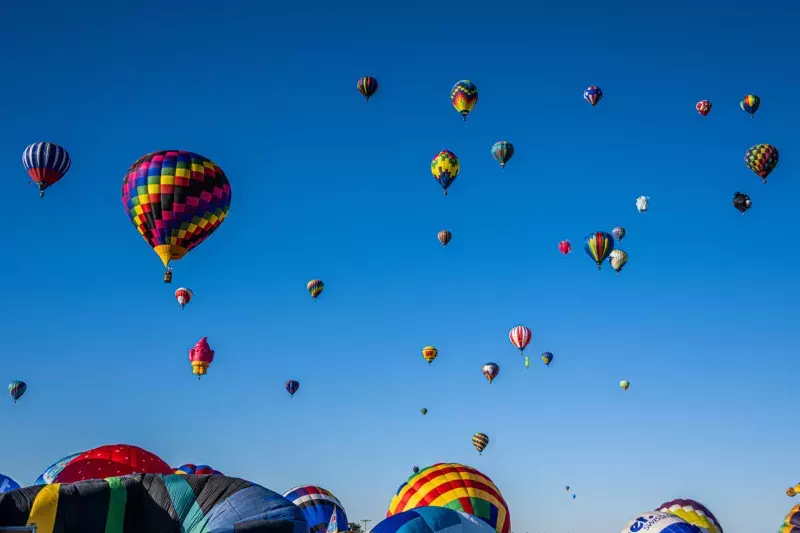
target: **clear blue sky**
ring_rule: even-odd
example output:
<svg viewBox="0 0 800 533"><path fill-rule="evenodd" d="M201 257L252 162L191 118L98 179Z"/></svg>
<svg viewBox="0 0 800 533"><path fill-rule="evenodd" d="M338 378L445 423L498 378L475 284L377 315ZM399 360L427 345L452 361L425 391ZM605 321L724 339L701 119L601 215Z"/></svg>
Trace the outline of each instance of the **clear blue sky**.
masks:
<svg viewBox="0 0 800 533"><path fill-rule="evenodd" d="M3 406L2 472L28 484L51 462L69 453L117 441L144 446L171 463L201 462L281 492L297 484L319 484L337 493L352 519L381 519L392 495L416 463L465 462L492 476L509 501L515 533L561 533L622 528L633 515L674 497L696 498L711 508L729 533L776 529L792 503L782 491L800 480L797 458L797 329L800 322L797 237L798 139L796 5L671 4L656 11L637 2L573 2L557 7L511 0L497 7L471 2L248 4L237 2L106 3L101 7L45 0L6 7L0 38L5 75L1 88L0 150L5 200L1 380L25 379L30 387L20 402ZM227 171L234 192L230 216L215 235L175 265L175 284L163 285L161 263L128 221L120 202L121 179L131 163L146 152L178 148L205 154ZM40 200L20 164L21 150L40 139L64 144L74 158L70 173ZM607 266L599 273L581 249L585 233L625 225L630 262L619 278ZM766 186L743 165L744 150L762 141L778 146L781 160ZM430 158L445 147L459 155L462 170L446 198L429 173ZM465 125L449 102L449 88L464 77L477 84L481 98ZM186 351L205 335L218 357L201 382L192 375ZM530 370L507 340L507 331L518 322L533 328ZM492 143L510 140L518 152L503 172L489 154ZM354 86L363 74L379 79L379 93L366 105ZM737 105L747 92L761 95L762 107L753 121ZM601 85L606 98L593 110L581 97L587 84ZM194 289L195 300L181 313L171 293L180 285ZM730 205L735 190L750 194L754 207L743 217ZM309 278L323 278L327 288L315 305L304 288ZM491 436L489 448L479 457L469 440L478 430ZM426 343L439 347L440 357L428 368L419 353ZM491 387L479 371L490 360L502 366ZM705 122L693 109L705 97L715 106ZM576 251L565 260L556 248L562 238L570 238ZM650 195L650 212L638 214L634 199ZM302 383L292 400L282 388L288 378ZM445 250L435 236L444 227L454 234ZM545 349L556 354L550 369L537 359ZM563 490L568 483L579 497L573 502ZM622 378L633 384L626 394L617 385Z"/></svg>

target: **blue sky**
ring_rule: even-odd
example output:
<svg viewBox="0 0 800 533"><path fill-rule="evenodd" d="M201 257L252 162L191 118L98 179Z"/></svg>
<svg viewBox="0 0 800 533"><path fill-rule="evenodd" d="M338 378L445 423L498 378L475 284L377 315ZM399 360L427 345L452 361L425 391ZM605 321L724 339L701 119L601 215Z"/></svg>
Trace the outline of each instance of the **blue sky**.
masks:
<svg viewBox="0 0 800 533"><path fill-rule="evenodd" d="M712 509L729 533L777 528L791 504L782 491L798 479L796 406L798 297L797 266L797 71L790 3L772 6L763 26L753 6L673 3L659 11L634 3L569 2L560 7L510 1L497 8L466 2L261 4L193 2L78 5L47 1L9 7L0 36L6 74L1 88L0 161L5 179L1 380L24 379L30 387L19 403L0 408L7 429L0 445L1 471L24 484L65 454L109 443L136 443L174 464L200 462L280 491L299 484L319 484L337 493L352 519L381 520L392 494L414 465L464 461L491 476L509 501L514 532L553 533L622 528L636 513L678 496L698 499ZM120 182L129 165L146 152L177 148L196 151L219 163L233 183L231 214L216 234L174 266L175 284L163 285L161 263L128 221L120 202ZM70 173L40 200L19 162L24 146L43 139L63 144L74 159ZM584 234L625 225L629 264L619 278L608 266L599 273L581 249ZM780 163L766 186L742 164L746 148L764 141L780 148ZM429 161L442 148L459 156L462 171L445 198L430 174ZM448 101L450 87L464 77L477 84L481 98L465 125ZM205 335L218 357L200 383L192 374L186 351ZM534 330L529 370L506 336L517 322ZM513 142L517 153L503 172L488 151L501 138ZM363 74L378 78L380 90L366 105L354 87ZM763 106L753 120L737 107L744 94L760 94ZM178 285L193 288L196 299L182 313L171 294ZM750 194L754 207L742 217L730 204L735 190ZM581 97L589 84L601 85L606 96L594 110ZM308 279L323 278L327 288L315 305L304 289ZM494 385L486 384L479 367L490 360L502 366ZM492 439L482 457L471 447L470 436L480 430ZM429 368L419 353L425 344L437 345L441 355ZM715 106L706 121L695 112L695 101L706 98ZM574 253L563 259L556 246L564 237L573 241ZM454 233L446 250L435 239L442 227ZM634 199L650 195L650 212L638 214ZM302 383L291 400L282 385L289 378ZM543 350L556 354L550 369L537 360ZM622 378L633 383L626 394L617 387Z"/></svg>

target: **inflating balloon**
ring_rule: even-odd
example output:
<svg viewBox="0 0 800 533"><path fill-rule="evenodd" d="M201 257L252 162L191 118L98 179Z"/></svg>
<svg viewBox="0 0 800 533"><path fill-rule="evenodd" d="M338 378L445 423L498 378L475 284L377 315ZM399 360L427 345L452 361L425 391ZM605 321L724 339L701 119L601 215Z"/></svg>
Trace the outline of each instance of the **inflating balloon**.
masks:
<svg viewBox="0 0 800 533"><path fill-rule="evenodd" d="M625 528L624 527L621 533L700 533L698 528L688 523L679 517L668 513L652 511L641 514L629 522Z"/></svg>
<svg viewBox="0 0 800 533"><path fill-rule="evenodd" d="M286 492L283 496L300 508L305 516L311 533L315 533L326 530L332 515L335 510L337 523L348 524L346 513L340 501L329 491L321 487L311 485L295 487Z"/></svg>
<svg viewBox="0 0 800 533"><path fill-rule="evenodd" d="M500 367L495 363L491 362L483 365L482 370L483 374L489 382L490 385L499 373Z"/></svg>
<svg viewBox="0 0 800 533"><path fill-rule="evenodd" d="M51 484L55 482L55 479L64 468L68 464L74 459L82 455L82 452L78 452L64 457L51 465L35 480L34 485L40 485Z"/></svg>
<svg viewBox="0 0 800 533"><path fill-rule="evenodd" d="M496 531L485 522L467 513L443 507L420 507L394 515L383 520L370 530L370 533L491 533Z"/></svg>
<svg viewBox="0 0 800 533"><path fill-rule="evenodd" d="M762 178L762 183L767 183L767 178L777 165L779 160L779 150L770 144L758 144L747 150L744 159L746 166L753 172Z"/></svg>
<svg viewBox="0 0 800 533"><path fill-rule="evenodd" d="M461 114L464 121L466 121L468 115L474 107L478 100L478 91L476 86L470 80L461 80L455 84L451 90L451 101L455 109Z"/></svg>
<svg viewBox="0 0 800 533"><path fill-rule="evenodd" d="M221 472L207 465L184 464L174 469L172 473L180 475L223 475Z"/></svg>
<svg viewBox="0 0 800 533"><path fill-rule="evenodd" d="M514 147L509 141L497 141L492 147L491 152L495 160L500 163L502 169L504 168L505 164L514 156Z"/></svg>
<svg viewBox="0 0 800 533"><path fill-rule="evenodd" d="M439 183L442 188L445 196L447 194L447 190L458 176L460 168L459 160L455 154L447 150L442 150L432 159L431 166L431 171L433 176Z"/></svg>
<svg viewBox="0 0 800 533"><path fill-rule="evenodd" d="M508 507L500 491L488 476L471 467L453 463L440 463L422 469L401 485L392 499L386 516L389 517L413 509L430 506L448 508L470 514L489 524L498 533L510 533L511 523Z"/></svg>
<svg viewBox="0 0 800 533"><path fill-rule="evenodd" d="M696 103L696 109L699 114L705 118L710 112L712 108L712 103L708 100L702 100Z"/></svg>
<svg viewBox="0 0 800 533"><path fill-rule="evenodd" d="M672 514L679 517L689 523L698 527L702 533L723 533L722 527L719 522L710 510L700 503L690 499L676 499L664 503L658 506L655 510L661 512Z"/></svg>
<svg viewBox="0 0 800 533"><path fill-rule="evenodd" d="M20 488L20 485L10 477L0 474L0 494L13 490Z"/></svg>
<svg viewBox="0 0 800 533"><path fill-rule="evenodd" d="M137 230L160 258L168 273L170 261L179 260L214 233L227 217L231 202L231 187L227 177L220 167L201 155L181 150L169 150L150 153L135 161L123 179L121 199L126 212Z"/></svg>
<svg viewBox="0 0 800 533"><path fill-rule="evenodd" d="M605 232L595 232L586 236L584 248L586 253L596 264L598 270L601 270L602 264L608 257L614 248L614 240L612 236Z"/></svg>
<svg viewBox="0 0 800 533"><path fill-rule="evenodd" d="M294 397L293 396L299 389L300 384L298 381L294 380L288 380L285 384L285 388L290 395L290 397Z"/></svg>
<svg viewBox="0 0 800 533"><path fill-rule="evenodd" d="M12 397L15 403L25 393L27 389L27 384L23 381L12 381L8 387L10 396Z"/></svg>
<svg viewBox="0 0 800 533"><path fill-rule="evenodd" d="M435 347L431 346L425 346L422 350L422 355L426 362L430 364L435 360L438 355L438 351Z"/></svg>
<svg viewBox="0 0 800 533"><path fill-rule="evenodd" d="M137 473L160 474L172 474L173 470L167 463L153 453L136 446L120 444L102 446L84 452L69 462L54 478L53 483L72 483L92 479L100 479Z"/></svg>
<svg viewBox="0 0 800 533"><path fill-rule="evenodd" d="M482 433L475 433L472 438L472 443L475 448L479 451L479 454L482 454L482 452L486 447L489 443L489 438L486 434Z"/></svg>
<svg viewBox="0 0 800 533"><path fill-rule="evenodd" d="M28 146L23 152L22 159L23 166L33 181L38 186L40 197L44 197L46 189L61 179L69 171L71 164L71 159L66 149L53 143L47 142L38 142Z"/></svg>
<svg viewBox="0 0 800 533"><path fill-rule="evenodd" d="M584 92L584 99L591 104L592 107L595 107L603 97L603 92L598 86L590 85Z"/></svg>
<svg viewBox="0 0 800 533"><path fill-rule="evenodd" d="M374 95L378 88L378 82L374 77L366 76L359 79L357 83L357 88L360 93L365 97L365 101L368 101L372 95Z"/></svg>
<svg viewBox="0 0 800 533"><path fill-rule="evenodd" d="M189 351L189 360L191 363L193 373L197 375L199 380L206 373L207 369L214 359L215 352L210 347L207 341L207 337L203 337Z"/></svg>

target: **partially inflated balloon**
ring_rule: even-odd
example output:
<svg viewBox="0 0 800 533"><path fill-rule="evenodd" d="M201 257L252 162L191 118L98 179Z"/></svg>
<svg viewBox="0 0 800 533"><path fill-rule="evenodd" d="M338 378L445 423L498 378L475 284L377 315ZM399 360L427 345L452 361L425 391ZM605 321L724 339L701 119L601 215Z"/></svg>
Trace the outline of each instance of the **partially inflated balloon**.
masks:
<svg viewBox="0 0 800 533"><path fill-rule="evenodd" d="M308 485L296 487L286 492L283 496L296 505L302 510L308 522L310 533L316 533L326 530L331 517L335 510L338 524L348 524L344 508L338 499L329 491L321 487Z"/></svg>
<svg viewBox="0 0 800 533"><path fill-rule="evenodd" d="M20 485L10 477L0 474L0 494L13 490L20 488Z"/></svg>
<svg viewBox="0 0 800 533"><path fill-rule="evenodd" d="M595 232L586 236L584 249L587 255L596 262L597 268L599 271L603 263L614 248L614 240L612 236L605 232Z"/></svg>
<svg viewBox="0 0 800 533"><path fill-rule="evenodd" d="M82 455L82 452L78 452L64 457L51 465L35 480L34 485L52 484L57 476L64 468L68 464L74 459Z"/></svg>
<svg viewBox="0 0 800 533"><path fill-rule="evenodd" d="M459 174L460 166L457 156L453 153L447 150L443 150L432 159L431 166L431 171L434 178L438 181L444 192L444 195L447 195L447 190Z"/></svg>
<svg viewBox="0 0 800 533"><path fill-rule="evenodd" d="M159 457L148 451L136 446L118 444L103 446L86 451L68 463L54 479L54 483L71 483L91 479L101 479L116 476L122 476L134 473L172 474L173 470Z"/></svg>
<svg viewBox="0 0 800 533"><path fill-rule="evenodd" d="M496 363L491 362L483 365L482 370L483 374L489 382L491 384L498 374L499 374L500 368Z"/></svg>
<svg viewBox="0 0 800 533"><path fill-rule="evenodd" d="M357 88L360 93L365 97L365 101L368 101L371 96L374 95L378 88L378 82L374 77L366 76L359 79L357 83Z"/></svg>
<svg viewBox="0 0 800 533"><path fill-rule="evenodd" d="M655 510L658 511L672 514L681 518L689 523L699 527L702 533L724 533L719 522L710 510L700 503L696 501L688 499L675 499L659 505Z"/></svg>
<svg viewBox="0 0 800 533"><path fill-rule="evenodd" d="M166 268L171 261L177 261L215 232L227 216L231 202L231 187L227 177L220 167L201 155L181 150L169 150L150 153L134 162L123 179L121 196L123 205L134 226L160 258Z"/></svg>
<svg viewBox="0 0 800 533"><path fill-rule="evenodd" d="M207 465L184 464L174 469L174 473L180 475L223 475L220 471L216 470L211 467Z"/></svg>
<svg viewBox="0 0 800 533"><path fill-rule="evenodd" d="M285 388L290 395L290 397L294 397L293 396L299 389L300 384L298 381L294 380L288 380L285 384Z"/></svg>
<svg viewBox="0 0 800 533"><path fill-rule="evenodd" d="M773 171L777 165L779 160L779 153L777 148L769 144L758 144L747 150L744 159L747 167L762 178L763 183L767 183L767 177Z"/></svg>
<svg viewBox="0 0 800 533"><path fill-rule="evenodd" d="M650 511L639 515L628 523L626 527L622 530L622 533L700 533L698 528L688 523L681 518L668 513L654 511Z"/></svg>
<svg viewBox="0 0 800 533"><path fill-rule="evenodd" d="M474 107L478 100L478 91L476 86L470 80L461 80L455 84L451 90L451 101L455 109L461 114L464 121L466 121L467 116Z"/></svg>
<svg viewBox="0 0 800 533"><path fill-rule="evenodd" d="M514 156L514 147L509 141L498 141L492 146L491 152L495 160L500 163L502 169L505 165L505 164Z"/></svg>

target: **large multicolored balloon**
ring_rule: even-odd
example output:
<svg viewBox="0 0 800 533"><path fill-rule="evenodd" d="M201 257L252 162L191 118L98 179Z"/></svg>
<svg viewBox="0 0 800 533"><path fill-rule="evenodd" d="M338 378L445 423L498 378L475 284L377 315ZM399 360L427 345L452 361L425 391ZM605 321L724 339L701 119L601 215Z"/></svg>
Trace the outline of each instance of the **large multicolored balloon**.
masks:
<svg viewBox="0 0 800 533"><path fill-rule="evenodd" d="M38 185L40 197L43 197L46 189L61 179L68 171L71 165L71 159L66 149L56 144L48 142L39 142L29 145L22 153L22 164L34 183Z"/></svg>
<svg viewBox="0 0 800 533"><path fill-rule="evenodd" d="M612 236L605 232L595 232L586 236L584 248L587 255L596 262L597 269L601 270L602 264L608 257L614 248L614 240Z"/></svg>
<svg viewBox="0 0 800 533"><path fill-rule="evenodd" d="M206 374L208 368L214 359L215 351L211 349L206 337L202 337L189 351L189 360L192 367L193 373L197 375L199 380L202 376Z"/></svg>
<svg viewBox="0 0 800 533"><path fill-rule="evenodd" d="M749 94L745 96L740 102L741 109L747 113L753 118L755 114L758 110L760 106L760 98L756 95Z"/></svg>
<svg viewBox="0 0 800 533"><path fill-rule="evenodd" d="M483 374L489 382L490 385L499 373L500 367L495 363L491 362L483 365L482 370Z"/></svg>
<svg viewBox="0 0 800 533"><path fill-rule="evenodd" d="M511 529L511 521L508 507L500 491L488 476L471 467L455 463L438 463L420 470L417 474L413 475L399 487L392 499L386 516L390 517L410 510L425 507L444 507L470 514L482 520L495 529L496 533L509 533Z"/></svg>
<svg viewBox="0 0 800 533"><path fill-rule="evenodd" d="M27 386L25 382L16 380L10 383L8 387L10 396L13 397L14 403L27 391Z"/></svg>
<svg viewBox="0 0 800 533"><path fill-rule="evenodd" d="M455 109L461 114L464 121L466 121L467 117L478 101L478 91L476 86L470 80L461 80L455 84L451 90L451 101Z"/></svg>
<svg viewBox="0 0 800 533"><path fill-rule="evenodd" d="M189 303L193 296L193 292L189 289L184 287L180 287L175 292L175 297L183 311L185 305Z"/></svg>
<svg viewBox="0 0 800 533"><path fill-rule="evenodd" d="M0 474L0 494L13 490L20 488L20 485L10 477Z"/></svg>
<svg viewBox="0 0 800 533"><path fill-rule="evenodd" d="M510 330L509 337L510 342L518 349L519 349L521 354L524 355L524 350L528 345L532 338L532 333L530 329L522 325L517 325Z"/></svg>
<svg viewBox="0 0 800 533"><path fill-rule="evenodd" d="M374 95L378 88L378 81L374 77L366 76L359 79L357 83L357 88L360 93L365 97L365 101L368 101L372 95Z"/></svg>
<svg viewBox="0 0 800 533"><path fill-rule="evenodd" d="M55 479L64 468L68 464L74 459L82 455L83 452L78 452L64 457L51 465L35 480L34 485L40 485L51 484L55 482Z"/></svg>
<svg viewBox="0 0 800 533"><path fill-rule="evenodd" d="M84 452L70 461L54 477L53 483L70 483L92 479L100 479L137 473L162 474L172 474L173 470L160 458L154 454L137 446L116 444L102 446Z"/></svg>
<svg viewBox="0 0 800 533"><path fill-rule="evenodd" d="M482 433L475 433L472 438L472 444L479 452L480 455L483 451L489 443L489 438L486 434Z"/></svg>
<svg viewBox="0 0 800 533"><path fill-rule="evenodd" d="M369 533L492 533L496 531L484 521L462 511L458 511L443 507L418 507L386 518L373 528Z"/></svg>
<svg viewBox="0 0 800 533"><path fill-rule="evenodd" d="M214 233L227 217L231 202L231 187L227 177L220 167L201 155L181 150L168 150L150 153L134 162L123 179L121 199L126 212L134 226L161 259L165 269L173 261L179 260Z"/></svg>
<svg viewBox="0 0 800 533"><path fill-rule="evenodd" d="M442 150L432 159L431 166L431 171L434 178L438 181L444 192L444 195L447 195L447 190L459 174L460 166L457 156L453 153L447 150Z"/></svg>
<svg viewBox="0 0 800 533"><path fill-rule="evenodd" d="M698 528L688 523L680 517L667 513L654 511L650 511L641 514L632 520L622 529L622 533L638 533L642 532L653 533L700 533Z"/></svg>
<svg viewBox="0 0 800 533"><path fill-rule="evenodd" d="M767 178L777 165L779 160L779 150L770 144L758 144L747 150L744 159L746 166L753 172L761 177L763 183L767 183Z"/></svg>
<svg viewBox="0 0 800 533"><path fill-rule="evenodd" d="M437 236L439 240L443 247L447 245L450 241L452 237L452 233L447 230L443 230L439 232Z"/></svg>
<svg viewBox="0 0 800 533"><path fill-rule="evenodd" d="M317 298L323 291L324 289L324 284L321 280L315 279L307 282L307 289L311 296L314 302Z"/></svg>
<svg viewBox="0 0 800 533"><path fill-rule="evenodd" d="M778 533L800 533L800 504L793 506L786 516L783 523L778 530Z"/></svg>
<svg viewBox="0 0 800 533"><path fill-rule="evenodd" d="M541 356L541 360L546 364L544 365L549 366L553 359L553 354L550 352L543 352Z"/></svg>
<svg viewBox="0 0 800 533"><path fill-rule="evenodd" d="M316 533L320 531L325 531L335 510L337 523L342 524L348 524L346 513L340 501L329 491L320 486L296 486L282 495L301 509L308 522L310 533Z"/></svg>
<svg viewBox="0 0 800 533"><path fill-rule="evenodd" d="M438 355L438 351L435 347L431 346L425 346L422 350L422 355L426 362L430 364L435 360Z"/></svg>
<svg viewBox="0 0 800 533"><path fill-rule="evenodd" d="M595 107L603 97L603 92L598 86L590 85L584 92L584 99L591 104L592 107Z"/></svg>
<svg viewBox="0 0 800 533"><path fill-rule="evenodd" d="M558 247L560 252L565 256L567 256L571 251L571 245L569 241L568 240L564 240L559 243Z"/></svg>
<svg viewBox="0 0 800 533"><path fill-rule="evenodd" d="M23 488L11 494L0 494L0 527L21 527L34 524L36 533L78 532L83 533L221 532L274 533L308 533L308 524L301 510L276 493L246 480L222 476L167 475L138 474L124 477L114 476L75 483L41 485Z"/></svg>
<svg viewBox="0 0 800 533"><path fill-rule="evenodd" d="M712 103L708 100L702 100L696 103L696 109L699 114L705 118L710 112L712 108Z"/></svg>
<svg viewBox="0 0 800 533"><path fill-rule="evenodd" d="M611 265L615 272L619 275L626 264L628 260L628 253L620 249L616 249L610 252L609 261Z"/></svg>
<svg viewBox="0 0 800 533"><path fill-rule="evenodd" d="M514 156L514 147L509 141L497 141L492 147L491 152L495 160L499 162L502 168L504 168L505 164Z"/></svg>
<svg viewBox="0 0 800 533"><path fill-rule="evenodd" d="M290 397L294 397L293 396L299 389L300 384L298 381L294 380L288 380L285 384L285 388L290 395Z"/></svg>
<svg viewBox="0 0 800 533"><path fill-rule="evenodd" d="M223 475L221 472L207 465L184 464L174 469L172 473L180 475Z"/></svg>
<svg viewBox="0 0 800 533"><path fill-rule="evenodd" d="M672 514L679 517L687 522L696 526L700 529L702 533L723 533L723 529L719 522L710 510L700 503L690 499L676 499L664 503L658 506L655 510L661 512Z"/></svg>

